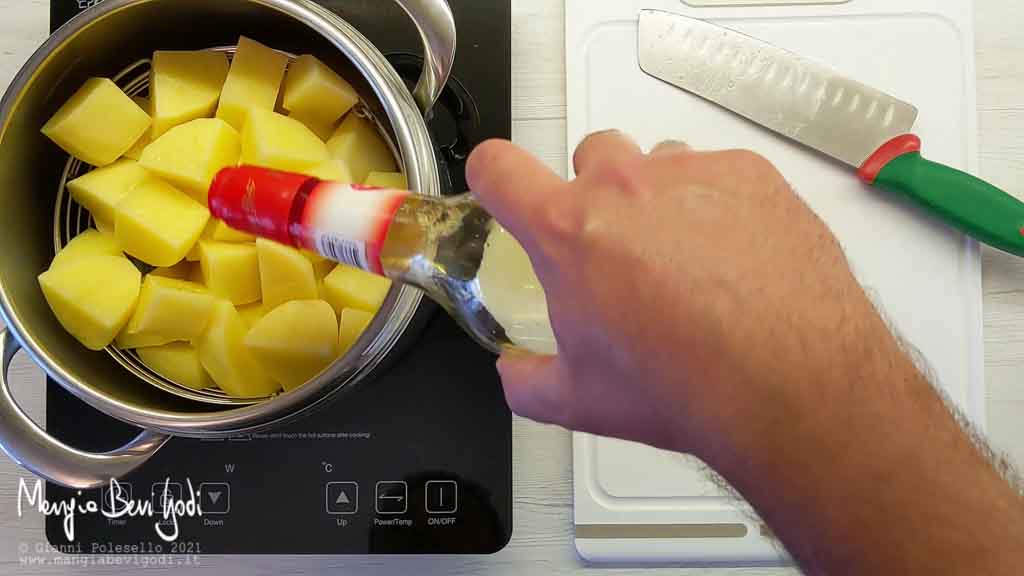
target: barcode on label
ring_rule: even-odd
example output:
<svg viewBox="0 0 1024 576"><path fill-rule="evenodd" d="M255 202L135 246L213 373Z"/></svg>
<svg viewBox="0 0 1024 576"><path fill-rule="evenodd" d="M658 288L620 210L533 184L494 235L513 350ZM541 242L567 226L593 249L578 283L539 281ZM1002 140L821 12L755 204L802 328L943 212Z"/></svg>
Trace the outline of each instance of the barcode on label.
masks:
<svg viewBox="0 0 1024 576"><path fill-rule="evenodd" d="M318 243L318 249L320 253L329 258L338 262L359 268L364 270L369 268L366 253L365 243L342 238L329 234L324 234L320 236Z"/></svg>

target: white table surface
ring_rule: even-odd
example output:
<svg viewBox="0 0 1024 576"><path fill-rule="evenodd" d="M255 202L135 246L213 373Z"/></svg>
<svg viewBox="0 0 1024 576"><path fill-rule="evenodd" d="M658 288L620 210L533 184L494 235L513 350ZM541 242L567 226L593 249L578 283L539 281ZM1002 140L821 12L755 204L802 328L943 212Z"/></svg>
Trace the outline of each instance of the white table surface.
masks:
<svg viewBox="0 0 1024 576"><path fill-rule="evenodd" d="M325 557L202 557L200 568L152 568L150 573L239 575L390 574L649 574L790 574L792 569L596 570L581 565L572 545L571 437L565 431L517 419L514 426L514 536L507 550L488 557L393 558ZM981 175L1019 197L1024 198L1024 37L1018 25L1024 21L1024 5L1014 0L976 0ZM564 12L561 0L513 0L513 137L561 173L565 172ZM984 254L985 332L989 427L992 443L1019 467L1024 467L1024 262L987 249ZM16 517L16 489L23 472L5 457L0 456L0 576L31 574L131 574L139 568L100 567L22 566L18 547L45 541L39 516ZM0 0L0 85L6 85L48 31L48 0ZM34 416L43 420L43 380L38 370L20 358L13 377L17 395ZM269 522L265 529L282 529Z"/></svg>

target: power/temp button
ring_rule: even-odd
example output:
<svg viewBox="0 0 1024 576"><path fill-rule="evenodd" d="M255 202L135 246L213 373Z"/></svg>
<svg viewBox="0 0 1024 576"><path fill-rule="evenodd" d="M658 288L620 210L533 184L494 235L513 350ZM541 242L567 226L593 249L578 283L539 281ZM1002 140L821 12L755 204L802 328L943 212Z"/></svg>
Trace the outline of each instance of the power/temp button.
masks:
<svg viewBox="0 0 1024 576"><path fill-rule="evenodd" d="M425 493L426 511L430 514L453 514L457 512L458 508L458 486L455 480L436 480L426 482Z"/></svg>

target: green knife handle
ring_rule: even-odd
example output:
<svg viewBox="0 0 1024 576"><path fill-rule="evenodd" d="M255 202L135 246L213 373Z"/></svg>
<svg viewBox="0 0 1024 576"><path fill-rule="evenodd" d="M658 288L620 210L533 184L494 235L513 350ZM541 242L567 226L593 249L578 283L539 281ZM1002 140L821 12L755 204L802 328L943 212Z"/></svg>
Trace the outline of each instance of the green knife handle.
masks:
<svg viewBox="0 0 1024 576"><path fill-rule="evenodd" d="M945 221L967 234L984 243L1018 256L1024 256L1024 203L996 187L976 177L956 169L924 159L918 150L895 156L882 166L873 182L876 186L903 194L926 207Z"/></svg>

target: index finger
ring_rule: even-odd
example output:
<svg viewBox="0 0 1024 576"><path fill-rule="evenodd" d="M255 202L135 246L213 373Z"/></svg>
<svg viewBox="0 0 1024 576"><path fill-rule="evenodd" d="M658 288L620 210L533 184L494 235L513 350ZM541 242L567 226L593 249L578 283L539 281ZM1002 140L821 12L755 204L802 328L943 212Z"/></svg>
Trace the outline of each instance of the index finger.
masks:
<svg viewBox="0 0 1024 576"><path fill-rule="evenodd" d="M522 243L532 244L532 231L531 220L540 214L545 202L566 185L566 181L555 173L529 152L507 141L501 140L490 140L479 145L470 156L467 162L466 173L467 182L483 207L489 212Z"/></svg>

